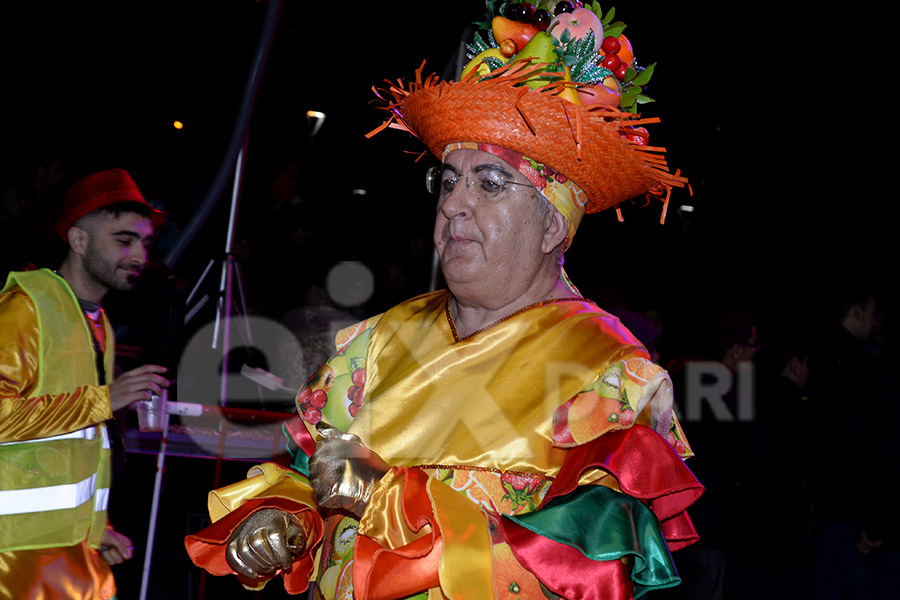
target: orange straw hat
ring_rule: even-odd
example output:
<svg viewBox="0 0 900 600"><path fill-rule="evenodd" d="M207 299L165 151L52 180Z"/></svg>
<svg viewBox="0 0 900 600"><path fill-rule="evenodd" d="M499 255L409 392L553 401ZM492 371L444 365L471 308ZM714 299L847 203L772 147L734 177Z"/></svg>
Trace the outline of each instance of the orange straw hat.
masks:
<svg viewBox="0 0 900 600"><path fill-rule="evenodd" d="M581 103L579 89L587 91L589 97L597 84L574 80L564 55L568 44L555 41L560 61L555 64L539 61L527 55L529 44L523 44L524 50L506 60L497 58L482 61L487 68L469 70L463 81L443 81L434 75L423 78L424 62L411 83L391 82L387 89L375 90L390 115L389 119L369 136L389 127L406 130L420 139L435 156L441 157L445 147L454 142L480 142L508 148L550 167L576 183L587 195L585 213L599 212L641 195L658 197L664 201L663 220L671 188L686 186L687 178L669 171L664 156L665 148L647 146L645 125L658 122L656 118L645 118L620 106ZM608 81L613 72L598 65L604 56L598 43L581 61L592 61L590 76ZM470 55L480 48L497 48L496 33L508 19L497 15L488 42L475 38L481 45L469 46ZM641 73L635 63L628 74L634 81ZM630 91L631 80L618 82L622 91ZM551 25L550 31L539 35L560 35L560 29ZM591 39L573 40L591 49ZM560 38L565 42L573 41L564 28ZM633 109L634 94L628 94L629 109ZM575 10L592 12L587 7Z"/></svg>

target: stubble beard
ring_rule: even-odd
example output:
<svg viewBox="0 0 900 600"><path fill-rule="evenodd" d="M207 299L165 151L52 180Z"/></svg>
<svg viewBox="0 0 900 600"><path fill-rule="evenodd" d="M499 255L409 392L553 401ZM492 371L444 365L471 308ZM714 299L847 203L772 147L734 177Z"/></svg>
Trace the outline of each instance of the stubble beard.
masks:
<svg viewBox="0 0 900 600"><path fill-rule="evenodd" d="M124 270L120 273L120 268L125 269L122 265L116 262L105 260L100 254L89 247L84 256L84 271L90 279L110 290L129 291L135 287L139 278L139 273L132 273Z"/></svg>

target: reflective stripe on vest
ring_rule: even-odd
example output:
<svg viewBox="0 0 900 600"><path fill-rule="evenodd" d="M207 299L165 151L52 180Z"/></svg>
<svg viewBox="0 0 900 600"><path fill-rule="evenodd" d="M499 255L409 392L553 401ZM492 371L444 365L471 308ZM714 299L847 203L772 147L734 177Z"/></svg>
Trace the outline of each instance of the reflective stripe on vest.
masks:
<svg viewBox="0 0 900 600"><path fill-rule="evenodd" d="M75 508L91 500L94 495L97 476L94 475L77 483L19 490L0 491L0 515L7 515L49 511ZM95 510L106 510L106 504L108 496L108 488L97 489L98 494L95 503ZM102 500L102 506L97 506Z"/></svg>
<svg viewBox="0 0 900 600"><path fill-rule="evenodd" d="M95 490L97 475L93 474L79 482L68 484L13 490L0 490L0 515L12 515L75 508L94 498L94 511L103 511L107 509L109 488L99 488ZM108 433L105 427L96 427L92 426L75 432L37 439L2 443L0 446L8 446L64 440L94 440L99 432L102 437L102 447L107 450L111 448Z"/></svg>
<svg viewBox="0 0 900 600"><path fill-rule="evenodd" d="M98 428L92 426L74 432L43 438L0 443L0 446L8 446L20 444L36 443L60 440L69 440L76 439L93 440L96 436ZM103 449L110 449L110 442L106 428L100 428L101 434L103 438Z"/></svg>

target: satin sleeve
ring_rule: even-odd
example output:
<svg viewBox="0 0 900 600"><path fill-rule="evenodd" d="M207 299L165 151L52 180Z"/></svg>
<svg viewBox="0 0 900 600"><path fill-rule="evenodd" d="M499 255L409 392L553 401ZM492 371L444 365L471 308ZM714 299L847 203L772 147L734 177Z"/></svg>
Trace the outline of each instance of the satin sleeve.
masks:
<svg viewBox="0 0 900 600"><path fill-rule="evenodd" d="M37 387L40 340L36 310L31 300L25 293L15 289L0 295L0 443L42 438L78 430L112 418L108 387L91 385L81 386L63 393L34 396Z"/></svg>

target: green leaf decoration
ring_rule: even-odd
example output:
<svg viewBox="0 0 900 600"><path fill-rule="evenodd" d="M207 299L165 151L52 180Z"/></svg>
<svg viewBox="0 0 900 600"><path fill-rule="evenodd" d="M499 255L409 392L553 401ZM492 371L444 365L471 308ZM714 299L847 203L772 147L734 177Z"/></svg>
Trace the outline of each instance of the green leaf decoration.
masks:
<svg viewBox="0 0 900 600"><path fill-rule="evenodd" d="M604 25L604 35L607 36L617 37L622 34L626 27L624 23L617 22L608 26L608 27Z"/></svg>
<svg viewBox="0 0 900 600"><path fill-rule="evenodd" d="M604 26L604 31L606 31L607 25L611 22L615 15L615 7L611 7L601 22Z"/></svg>
<svg viewBox="0 0 900 600"><path fill-rule="evenodd" d="M652 76L656 65L656 63L654 63L644 69L639 73L635 76L631 78L632 83L643 86L647 84Z"/></svg>
<svg viewBox="0 0 900 600"><path fill-rule="evenodd" d="M637 103L640 104L644 104L651 103L655 102L655 100L645 95L641 94L637 96Z"/></svg>

